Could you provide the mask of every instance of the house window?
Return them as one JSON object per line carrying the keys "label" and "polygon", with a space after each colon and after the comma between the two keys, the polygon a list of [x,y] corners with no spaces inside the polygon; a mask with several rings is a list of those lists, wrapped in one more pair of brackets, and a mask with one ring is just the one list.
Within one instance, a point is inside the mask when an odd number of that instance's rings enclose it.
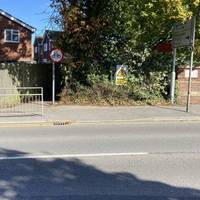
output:
{"label": "house window", "polygon": [[38,47],[35,47],[35,52],[37,55],[38,51]]}
{"label": "house window", "polygon": [[19,43],[20,39],[20,35],[19,30],[7,29],[5,29],[4,34],[4,38],[5,42]]}
{"label": "house window", "polygon": [[47,43],[44,43],[44,51],[47,52]]}

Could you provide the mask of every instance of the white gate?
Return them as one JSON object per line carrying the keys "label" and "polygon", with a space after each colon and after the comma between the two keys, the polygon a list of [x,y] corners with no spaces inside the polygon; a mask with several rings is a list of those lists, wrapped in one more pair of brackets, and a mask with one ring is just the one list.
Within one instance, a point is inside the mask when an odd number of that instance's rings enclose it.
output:
{"label": "white gate", "polygon": [[12,88],[0,88],[0,116],[14,116],[12,117],[19,116],[28,116],[41,115],[41,117],[44,113],[43,104],[43,88],[41,87],[14,87]]}

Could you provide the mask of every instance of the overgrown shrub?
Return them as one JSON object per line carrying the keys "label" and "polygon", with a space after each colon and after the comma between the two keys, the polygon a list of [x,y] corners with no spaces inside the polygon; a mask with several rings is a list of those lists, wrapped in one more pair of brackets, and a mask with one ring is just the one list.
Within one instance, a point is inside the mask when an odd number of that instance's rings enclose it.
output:
{"label": "overgrown shrub", "polygon": [[163,72],[152,72],[148,75],[131,75],[128,79],[127,84],[123,86],[116,86],[114,82],[109,80],[108,76],[104,75],[99,75],[91,74],[87,76],[87,85],[84,85],[77,82],[73,83],[73,85],[67,85],[63,90],[61,94],[61,101],[66,104],[73,104],[71,103],[80,104],[86,104],[109,105],[127,105],[150,104],[154,104],[165,101],[166,93],[166,88],[168,84],[166,76],[168,76]]}

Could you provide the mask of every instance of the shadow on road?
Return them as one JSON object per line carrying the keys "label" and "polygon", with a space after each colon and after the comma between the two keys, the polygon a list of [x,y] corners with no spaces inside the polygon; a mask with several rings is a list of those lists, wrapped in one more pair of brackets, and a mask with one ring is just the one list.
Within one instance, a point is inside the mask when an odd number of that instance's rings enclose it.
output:
{"label": "shadow on road", "polygon": [[159,108],[160,109],[172,111],[175,111],[176,113],[180,112],[181,113],[186,113],[186,111],[185,107],[182,107],[178,106],[180,107],[176,106],[162,106],[156,105],[155,107]]}
{"label": "shadow on road", "polygon": [[[180,188],[171,186],[164,183],[154,181],[142,180],[138,178],[133,174],[121,172],[117,173],[110,173],[100,170],[77,159],[66,160],[60,159],[47,159],[43,160],[39,159],[31,159],[25,160],[0,160],[0,199],[3,200],[68,200],[134,200],[138,199],[143,200],[184,200],[192,199],[195,200],[200,199],[200,190],[196,190],[191,188]],[[26,156],[26,153],[11,150],[1,149],[0,152],[0,157]]]}
{"label": "shadow on road", "polygon": [[167,112],[181,113],[185,113],[185,115],[192,114],[194,116],[199,116],[200,112],[199,114],[199,109],[200,109],[199,105],[191,105],[190,107],[190,111],[188,114],[186,111],[186,105],[184,106],[178,106],[180,105],[174,106],[162,106],[156,105],[155,107],[159,109],[169,111]]}

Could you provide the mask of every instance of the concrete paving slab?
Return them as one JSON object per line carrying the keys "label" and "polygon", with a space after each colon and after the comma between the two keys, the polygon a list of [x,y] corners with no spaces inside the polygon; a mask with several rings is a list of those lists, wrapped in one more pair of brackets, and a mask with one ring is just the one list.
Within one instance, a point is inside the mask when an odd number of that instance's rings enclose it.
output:
{"label": "concrete paving slab", "polygon": [[45,114],[43,116],[39,115],[30,116],[0,117],[0,127],[11,126],[19,126],[23,124],[23,126],[39,126],[46,125],[44,126],[63,125],[67,125],[73,123],[123,123],[146,122],[157,122],[196,121],[200,121],[200,105],[192,105],[189,113],[185,112],[185,106],[112,106],[92,106],[60,105],[53,105],[45,104],[44,111]]}

